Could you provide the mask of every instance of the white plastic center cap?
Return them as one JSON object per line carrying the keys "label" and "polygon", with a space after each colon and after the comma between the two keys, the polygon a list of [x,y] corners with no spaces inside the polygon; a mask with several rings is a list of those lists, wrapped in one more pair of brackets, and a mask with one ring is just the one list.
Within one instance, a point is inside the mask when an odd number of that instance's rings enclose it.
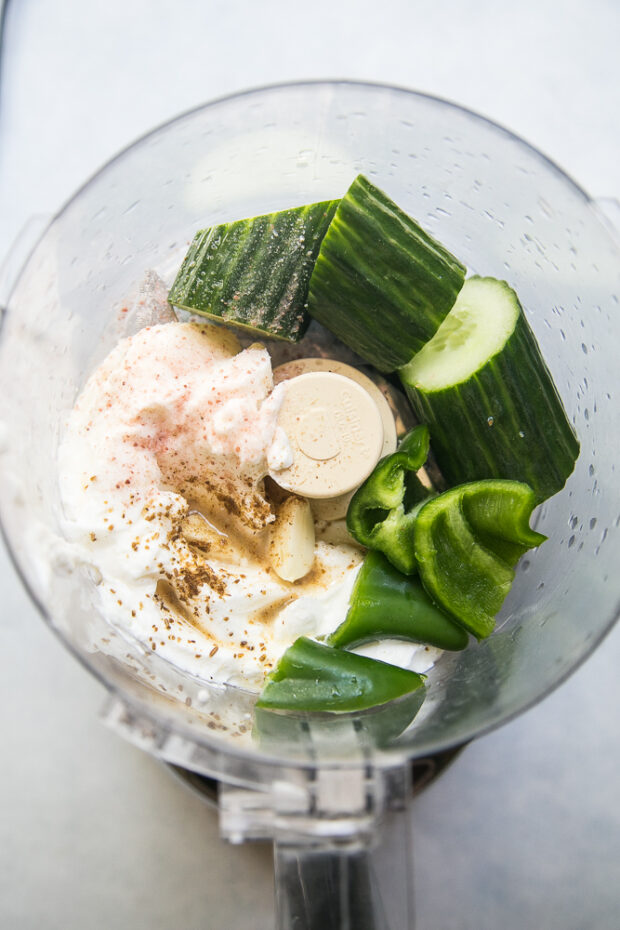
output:
{"label": "white plastic center cap", "polygon": [[301,452],[310,458],[320,461],[326,461],[339,454],[341,450],[340,439],[337,428],[330,419],[330,411],[324,408],[311,411],[301,418],[297,439]]}
{"label": "white plastic center cap", "polygon": [[286,489],[309,498],[328,498],[348,492],[356,487],[369,475],[381,455],[384,437],[381,415],[374,400],[364,388],[351,379],[332,372],[318,371],[300,375],[287,381],[286,392],[277,421],[287,435],[293,450],[294,460],[290,467],[272,473],[273,480]]}

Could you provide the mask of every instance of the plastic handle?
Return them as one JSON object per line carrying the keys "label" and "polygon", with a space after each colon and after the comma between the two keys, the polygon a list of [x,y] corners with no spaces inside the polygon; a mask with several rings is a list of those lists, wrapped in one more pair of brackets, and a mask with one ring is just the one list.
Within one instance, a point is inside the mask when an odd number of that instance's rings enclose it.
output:
{"label": "plastic handle", "polygon": [[413,926],[413,908],[411,850],[411,783],[408,768],[402,770],[402,777],[390,783],[385,809],[367,830],[353,831],[350,836],[336,835],[335,823],[324,823],[326,837],[321,837],[315,825],[311,837],[307,833],[294,836],[288,831],[275,837],[274,846],[277,923],[278,930],[408,930]]}
{"label": "plastic handle", "polygon": [[386,930],[390,927],[384,909],[380,892],[374,880],[368,850],[326,850],[275,843],[275,861],[277,930],[355,930]]}

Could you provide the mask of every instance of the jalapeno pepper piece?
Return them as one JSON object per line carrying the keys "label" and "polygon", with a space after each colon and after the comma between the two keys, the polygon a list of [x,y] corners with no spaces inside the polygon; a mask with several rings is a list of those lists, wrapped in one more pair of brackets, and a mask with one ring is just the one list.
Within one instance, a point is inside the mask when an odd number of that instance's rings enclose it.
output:
{"label": "jalapeno pepper piece", "polygon": [[317,713],[298,709],[255,707],[252,736],[265,748],[278,751],[284,744],[289,752],[294,746],[299,753],[305,755],[316,750],[317,743],[337,741],[341,750],[349,746],[354,751],[359,751],[361,746],[384,748],[394,742],[411,723],[422,706],[426,695],[424,686],[382,705],[358,711]]}
{"label": "jalapeno pepper piece", "polygon": [[275,669],[267,679],[256,706],[262,708],[315,711],[346,712],[362,710],[382,704],[423,687],[424,677],[412,671],[314,641],[306,637],[299,637],[286,651],[280,659]]}
{"label": "jalapeno pepper piece", "polygon": [[544,542],[546,537],[530,528],[529,521],[537,501],[533,490],[524,483],[503,479],[489,479],[457,486],[424,503],[418,512],[415,524],[415,553],[421,581],[433,600],[479,640],[492,633],[497,614],[513,582],[516,562],[527,550]]}
{"label": "jalapeno pepper piece", "polygon": [[423,465],[427,458],[429,446],[429,434],[427,426],[417,426],[405,436],[396,452],[382,459],[364,483],[357,489],[350,502],[346,518],[348,531],[359,543],[371,549],[381,551],[397,569],[405,574],[416,572],[413,535],[417,506],[428,497],[429,492],[418,479],[416,473]]}
{"label": "jalapeno pepper piece", "polygon": [[379,551],[369,551],[365,558],[352,591],[349,610],[344,621],[326,641],[331,645],[339,647],[349,647],[384,638],[395,638],[432,645],[447,650],[461,650],[467,646],[468,635],[465,629],[434,604],[416,576],[407,576],[398,571]]}

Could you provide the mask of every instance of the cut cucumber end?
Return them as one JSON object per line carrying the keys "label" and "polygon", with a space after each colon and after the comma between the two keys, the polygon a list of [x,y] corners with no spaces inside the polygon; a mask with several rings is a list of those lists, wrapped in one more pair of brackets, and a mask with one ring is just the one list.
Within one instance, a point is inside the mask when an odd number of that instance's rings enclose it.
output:
{"label": "cut cucumber end", "polygon": [[521,310],[516,294],[505,282],[490,278],[475,277],[466,280],[450,312],[440,325],[436,333],[401,371],[401,376],[405,382],[426,391],[440,390],[466,380],[491,358],[501,351],[514,329]]}
{"label": "cut cucumber end", "polygon": [[526,482],[532,489],[539,503],[562,489],[573,469],[579,452],[579,443],[566,414],[559,394],[517,297],[507,283],[491,278],[472,277],[466,281],[452,311],[435,336],[399,373],[412,406],[419,420],[428,424],[435,459],[446,482],[451,485],[488,478],[505,478]]}

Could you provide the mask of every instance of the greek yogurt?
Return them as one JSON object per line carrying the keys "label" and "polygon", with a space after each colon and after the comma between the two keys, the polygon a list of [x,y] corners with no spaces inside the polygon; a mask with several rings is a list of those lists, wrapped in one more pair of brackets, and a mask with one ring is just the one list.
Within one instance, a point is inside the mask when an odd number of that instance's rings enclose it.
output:
{"label": "greek yogurt", "polygon": [[343,620],[362,555],[355,546],[317,541],[312,569],[296,583],[281,580],[268,562],[268,536],[274,513],[264,487],[264,476],[290,466],[292,453],[287,437],[277,422],[287,383],[274,386],[269,352],[258,344],[242,350],[231,332],[206,324],[172,322],[147,327],[120,342],[89,379],[68,420],[58,456],[65,534],[97,583],[102,611],[111,624],[196,677],[258,688],[281,654],[298,636],[327,634]]}

